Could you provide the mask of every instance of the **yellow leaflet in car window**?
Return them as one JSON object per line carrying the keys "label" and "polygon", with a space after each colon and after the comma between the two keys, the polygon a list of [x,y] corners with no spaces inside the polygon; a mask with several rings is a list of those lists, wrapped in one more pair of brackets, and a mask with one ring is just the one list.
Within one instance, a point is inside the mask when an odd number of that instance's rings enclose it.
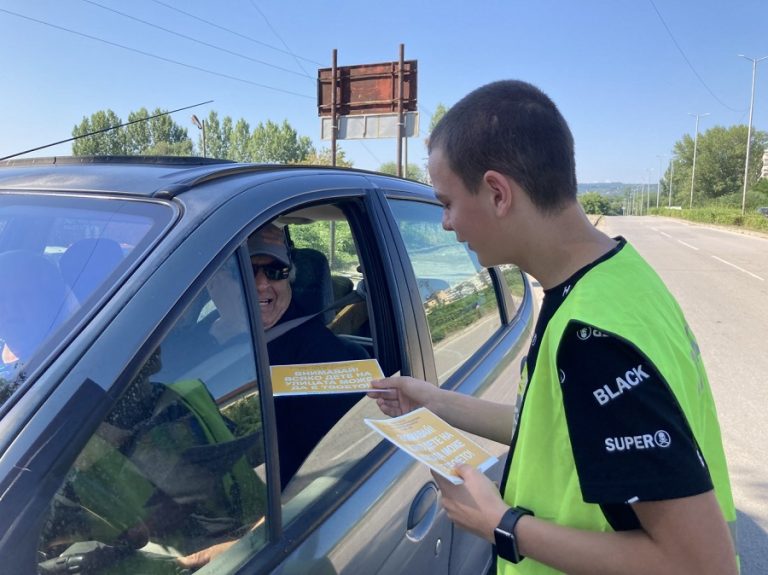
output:
{"label": "yellow leaflet in car window", "polygon": [[371,390],[370,382],[384,377],[381,367],[376,359],[365,359],[339,362],[332,362],[312,364],[280,365],[271,367],[272,387],[275,396],[340,393],[366,392]]}
{"label": "yellow leaflet in car window", "polygon": [[464,482],[456,475],[455,468],[459,465],[466,463],[484,471],[496,462],[497,458],[486,451],[479,445],[426,408],[419,408],[405,415],[387,420],[364,419],[366,424],[403,450],[455,484],[460,484]]}

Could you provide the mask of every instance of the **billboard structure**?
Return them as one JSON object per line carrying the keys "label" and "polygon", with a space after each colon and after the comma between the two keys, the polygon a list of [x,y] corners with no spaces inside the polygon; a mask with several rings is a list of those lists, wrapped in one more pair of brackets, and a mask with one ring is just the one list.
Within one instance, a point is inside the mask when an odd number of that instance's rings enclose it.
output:
{"label": "billboard structure", "polygon": [[336,66],[336,50],[333,51],[333,67],[318,69],[317,92],[318,115],[321,119],[321,138],[331,140],[334,164],[336,156],[336,140],[341,139],[397,138],[398,146],[397,162],[399,175],[401,175],[403,138],[415,136],[419,133],[417,102],[417,60],[404,61],[404,47],[400,45],[400,61],[340,67]]}

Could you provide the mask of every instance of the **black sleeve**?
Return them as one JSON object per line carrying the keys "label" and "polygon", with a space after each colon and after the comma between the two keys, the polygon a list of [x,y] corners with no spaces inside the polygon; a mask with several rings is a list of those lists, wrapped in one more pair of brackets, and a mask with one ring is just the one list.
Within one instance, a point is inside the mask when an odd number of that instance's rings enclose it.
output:
{"label": "black sleeve", "polygon": [[670,499],[694,495],[712,489],[712,484],[706,464],[684,415],[673,393],[654,365],[629,342],[573,320],[565,331],[558,350],[557,362],[560,373],[564,408],[577,470],[584,500],[591,503],[610,504]]}

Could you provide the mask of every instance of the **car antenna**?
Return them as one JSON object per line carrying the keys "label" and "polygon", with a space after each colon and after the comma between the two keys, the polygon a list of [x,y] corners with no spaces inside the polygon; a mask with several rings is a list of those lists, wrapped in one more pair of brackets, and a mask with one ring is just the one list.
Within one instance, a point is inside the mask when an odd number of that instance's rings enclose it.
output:
{"label": "car antenna", "polygon": [[159,117],[211,103],[215,100],[210,100],[204,102],[153,115],[146,118],[131,121],[78,136],[40,146],[0,158],[0,162],[9,159],[32,152],[79,139],[97,134],[106,132],[126,126],[137,123],[150,120]]}

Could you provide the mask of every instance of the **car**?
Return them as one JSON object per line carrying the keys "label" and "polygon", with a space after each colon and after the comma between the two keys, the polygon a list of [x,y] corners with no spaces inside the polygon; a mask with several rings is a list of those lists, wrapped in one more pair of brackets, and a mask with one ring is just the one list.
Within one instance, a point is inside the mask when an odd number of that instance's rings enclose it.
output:
{"label": "car", "polygon": [[[320,437],[289,483],[282,488],[269,356],[247,244],[247,238],[270,222],[287,230],[295,257],[294,295],[340,339],[364,348],[386,375],[410,375],[465,394],[514,403],[536,308],[527,276],[512,265],[482,268],[471,249],[442,227],[443,209],[428,185],[371,172],[345,168],[241,164],[200,158],[142,157],[58,157],[0,162],[0,534],[1,570],[8,573],[184,573],[176,558],[226,543],[198,573],[485,573],[492,561],[491,543],[453,526],[440,504],[440,492],[428,468],[373,432],[363,420],[386,418],[366,393]],[[224,304],[210,295],[223,274],[236,279],[226,301],[238,311],[246,337],[222,343],[196,338],[222,316]],[[499,460],[485,474],[500,479],[508,447],[477,439]],[[311,412],[290,412],[290,425],[304,430]]]}

